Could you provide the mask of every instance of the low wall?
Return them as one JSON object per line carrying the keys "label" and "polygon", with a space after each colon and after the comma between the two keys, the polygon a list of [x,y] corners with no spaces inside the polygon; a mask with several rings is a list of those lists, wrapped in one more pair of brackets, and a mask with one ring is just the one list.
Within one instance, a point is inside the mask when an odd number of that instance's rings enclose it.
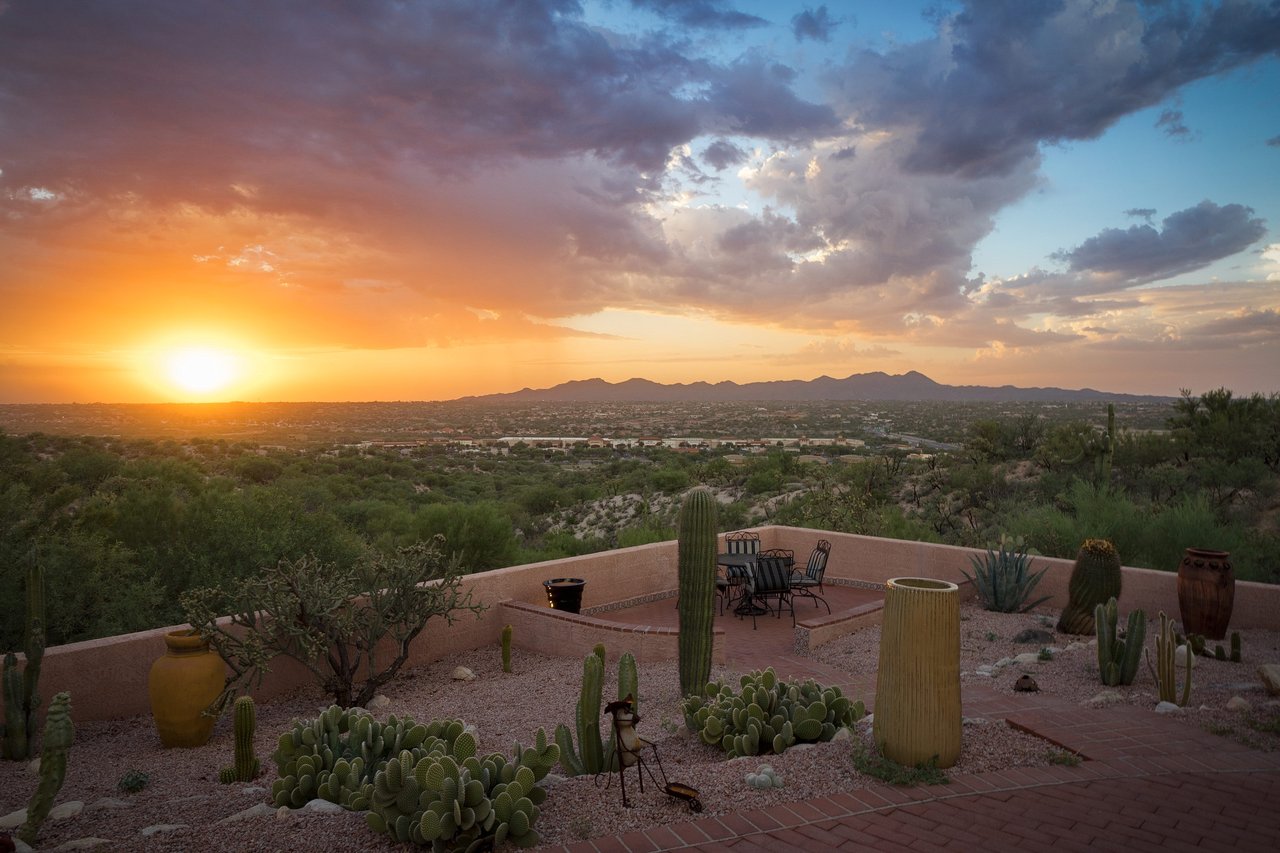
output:
{"label": "low wall", "polygon": [[[607,661],[615,661],[625,652],[632,652],[638,664],[678,660],[678,630],[670,627],[632,625],[614,622],[595,616],[569,613],[523,602],[506,601],[499,608],[513,628],[513,646],[556,656],[586,657],[598,643],[605,645]],[[724,628],[713,627],[712,663],[723,664],[726,658]]]}
{"label": "low wall", "polygon": [[[598,614],[572,622],[582,638],[566,644],[562,631],[552,630],[540,652],[580,657],[598,641],[615,654],[615,627],[600,610],[615,602],[665,594],[676,586],[677,543],[666,542],[501,569],[466,576],[463,586],[488,609],[477,619],[463,613],[450,627],[434,619],[412,645],[406,670],[469,649],[496,648],[502,627],[514,619],[533,619],[532,611],[546,606],[543,580],[558,577],[586,578],[582,608]],[[46,709],[51,696],[64,689],[72,692],[73,717],[78,721],[121,718],[149,714],[147,679],[152,662],[165,653],[164,636],[172,627],[48,648],[43,661],[40,690]],[[983,553],[979,550],[787,527],[758,527],[763,548],[794,549],[798,563],[805,561],[819,537],[833,542],[827,576],[849,582],[882,583],[890,577],[917,576],[965,583],[961,570],[970,568],[969,556]],[[1125,567],[1121,606],[1178,614],[1175,573]],[[1280,628],[1280,586],[1237,582],[1232,627]],[[265,701],[301,689],[315,689],[313,677],[297,662],[278,658],[255,696]],[[806,621],[809,645],[816,645],[878,618],[869,612]],[[1035,567],[1050,569],[1036,592],[1051,596],[1050,606],[1064,606],[1072,561],[1035,557]],[[636,655],[667,655],[674,638],[654,631],[651,635],[633,635],[644,642],[631,649]],[[522,622],[516,629],[517,644],[541,637],[547,622]],[[525,603],[529,608],[504,606],[504,602]],[[723,661],[723,643],[716,643],[716,652]]]}

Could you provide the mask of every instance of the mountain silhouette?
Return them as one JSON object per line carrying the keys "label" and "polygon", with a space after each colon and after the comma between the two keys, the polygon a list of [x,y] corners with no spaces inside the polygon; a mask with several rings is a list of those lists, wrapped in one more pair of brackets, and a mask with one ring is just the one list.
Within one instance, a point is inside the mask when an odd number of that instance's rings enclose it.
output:
{"label": "mountain silhouette", "polygon": [[1120,402],[1163,402],[1176,398],[1099,391],[1091,388],[1072,390],[1053,387],[1020,388],[1010,385],[996,387],[972,385],[955,386],[940,384],[915,370],[898,376],[879,372],[853,374],[840,380],[824,375],[811,380],[785,380],[739,384],[731,381],[664,384],[638,377],[614,384],[599,378],[571,381],[542,389],[525,388],[515,392],[459,398],[466,401],[553,402],[724,402],[877,401],[1008,402],[1064,402],[1087,401]]}

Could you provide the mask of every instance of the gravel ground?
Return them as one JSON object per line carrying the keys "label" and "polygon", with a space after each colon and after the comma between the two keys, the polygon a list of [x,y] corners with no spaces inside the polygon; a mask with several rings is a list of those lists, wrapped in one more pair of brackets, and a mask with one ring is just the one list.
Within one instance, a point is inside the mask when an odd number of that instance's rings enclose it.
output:
{"label": "gravel ground", "polygon": [[[220,824],[222,819],[266,802],[275,767],[268,761],[276,739],[296,717],[312,717],[328,703],[317,693],[269,703],[258,707],[257,751],[267,769],[255,784],[219,785],[218,768],[230,764],[233,747],[229,717],[220,721],[209,744],[193,750],[162,750],[149,717],[79,725],[59,803],[82,800],[86,808],[76,816],[43,824],[41,850],[86,837],[106,839],[100,850],[310,850],[314,849],[379,850],[401,848],[366,827],[362,815],[288,812]],[[386,690],[391,705],[375,714],[411,716],[420,721],[458,716],[475,726],[482,751],[509,751],[513,741],[531,742],[537,729],[572,720],[581,678],[581,662],[516,651],[513,674],[503,674],[497,648],[477,650],[405,674]],[[643,665],[640,672],[640,733],[657,742],[668,779],[698,788],[706,816],[830,794],[876,782],[854,769],[848,741],[793,749],[782,755],[729,761],[685,730],[678,705],[678,680],[674,664]],[[1105,689],[1098,679],[1094,647],[1055,634],[1048,643],[1015,644],[1011,638],[1028,627],[1051,631],[1057,613],[991,614],[966,604],[962,610],[962,679],[987,681],[1004,691],[1026,670],[1044,692],[1082,706],[1082,714],[1108,704],[1155,705],[1154,681],[1143,665],[1133,686]],[[1254,671],[1259,662],[1280,662],[1280,632],[1244,631],[1244,665],[1206,660],[1196,667],[1191,706],[1178,719],[1266,750],[1280,749],[1280,703],[1263,693]],[[641,795],[629,777],[630,810],[622,808],[616,777],[575,777],[553,782],[536,827],[545,843],[565,843],[683,820],[690,814],[685,806],[647,787]],[[1044,741],[1010,729],[1000,721],[970,720],[965,724],[960,762],[947,773],[952,776],[1018,766],[1044,766],[1064,754]],[[872,628],[816,649],[811,657],[854,675],[875,670],[880,631]],[[0,816],[24,807],[36,781],[23,764],[0,764]],[[977,674],[978,667],[1029,651],[1038,652],[1042,645],[1058,649],[1049,661],[1003,667],[991,678]],[[785,779],[785,788],[763,791],[747,788],[742,777],[767,761]],[[147,773],[150,783],[139,793],[127,794],[116,788],[122,773],[132,769]],[[460,664],[476,672],[474,682],[453,681],[449,676]],[[1251,711],[1230,711],[1225,705],[1235,695],[1250,702]],[[616,667],[606,667],[605,696],[613,695]],[[144,837],[142,830],[157,825],[178,825]],[[855,737],[869,744],[865,724]],[[719,670],[712,677],[737,677]]]}

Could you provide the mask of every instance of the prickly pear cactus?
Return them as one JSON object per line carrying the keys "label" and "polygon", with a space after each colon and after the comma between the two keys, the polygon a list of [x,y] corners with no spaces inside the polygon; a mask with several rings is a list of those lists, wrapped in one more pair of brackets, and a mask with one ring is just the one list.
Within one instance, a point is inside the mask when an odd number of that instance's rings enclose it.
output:
{"label": "prickly pear cactus", "polygon": [[741,693],[719,682],[709,683],[703,696],[687,697],[681,705],[687,724],[708,745],[718,745],[731,757],[781,753],[796,743],[830,741],[840,728],[851,726],[866,713],[862,702],[852,702],[836,687],[823,687],[812,680],[797,684],[779,680],[771,668],[762,672],[758,671],[740,678]]}
{"label": "prickly pear cactus", "polygon": [[1110,541],[1103,539],[1088,539],[1081,545],[1069,582],[1069,600],[1062,612],[1057,627],[1058,632],[1074,634],[1091,634],[1095,632],[1094,610],[1097,605],[1106,603],[1109,598],[1120,596],[1122,579],[1120,556]]}

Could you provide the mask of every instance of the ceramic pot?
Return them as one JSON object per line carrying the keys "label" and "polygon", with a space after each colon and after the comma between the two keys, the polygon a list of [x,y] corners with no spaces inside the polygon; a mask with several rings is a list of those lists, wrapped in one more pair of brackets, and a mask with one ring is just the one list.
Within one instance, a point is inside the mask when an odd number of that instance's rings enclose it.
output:
{"label": "ceramic pot", "polygon": [[579,578],[555,578],[542,581],[547,594],[548,603],[551,608],[573,613],[580,613],[582,596],[586,581]]}
{"label": "ceramic pot", "polygon": [[225,683],[226,669],[223,661],[198,634],[185,630],[165,634],[166,654],[154,662],[150,671],[148,685],[151,708],[157,731],[164,747],[194,747],[203,745],[210,738],[216,719],[201,714],[222,691]]}
{"label": "ceramic pot", "polygon": [[1182,628],[1186,634],[1201,634],[1207,639],[1220,640],[1225,638],[1232,612],[1234,597],[1234,574],[1229,558],[1229,552],[1188,547],[1179,566],[1177,587]]}
{"label": "ceramic pot", "polygon": [[936,767],[949,768],[959,759],[962,725],[960,679],[960,645],[959,590],[955,583],[923,578],[895,578],[887,580],[879,654],[873,728],[874,739],[886,758],[908,767],[936,758]]}

